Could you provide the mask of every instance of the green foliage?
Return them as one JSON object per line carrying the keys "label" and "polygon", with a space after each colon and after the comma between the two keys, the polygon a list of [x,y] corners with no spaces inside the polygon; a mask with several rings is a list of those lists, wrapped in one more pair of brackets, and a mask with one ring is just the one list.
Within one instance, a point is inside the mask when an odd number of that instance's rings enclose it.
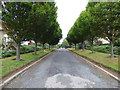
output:
{"label": "green foliage", "polygon": [[[30,14],[28,18],[29,23],[27,24],[29,25],[28,30],[29,34],[27,38],[30,40],[34,40],[36,44],[35,43],[35,48],[36,46],[37,48],[37,43],[39,42],[43,45],[43,49],[45,48],[44,45],[46,43],[50,44],[51,45],[56,45],[62,37],[62,32],[57,21],[57,7],[55,6],[55,2],[35,2],[32,6],[32,11],[31,9]],[[36,53],[36,48],[35,49],[35,55]]]}
{"label": "green foliage", "polygon": [[66,38],[69,44],[72,45],[70,44],[75,44],[79,43],[79,35],[77,27],[77,20],[71,28],[67,35],[67,38]]}
{"label": "green foliage", "polygon": [[49,38],[48,40],[47,38],[47,43],[50,45],[54,45],[58,44],[59,41],[62,37],[62,31],[57,21],[56,20],[55,24],[51,25],[53,26],[51,27],[50,28],[51,31],[52,29],[53,33],[52,32]]}
{"label": "green foliage", "polygon": [[15,41],[17,45],[16,52],[17,52],[16,56],[16,60],[20,60],[20,45],[21,41],[25,40],[28,33],[27,30],[28,24],[27,26],[28,21],[28,17],[30,13],[32,5],[32,3],[30,2],[2,2],[5,3],[1,5],[3,5],[2,8],[3,6],[2,11],[2,27],[3,29],[9,37]]}
{"label": "green foliage", "polygon": [[[94,46],[94,51],[105,53],[109,53],[110,55],[110,45],[105,45],[97,46],[98,45]],[[119,47],[115,46],[113,47],[114,53],[115,54],[119,55],[119,50],[118,52]],[[85,49],[92,50],[90,46],[91,45],[87,45],[87,48]]]}
{"label": "green foliage", "polygon": [[69,46],[69,44],[67,40],[65,39],[64,39],[61,45],[61,47],[65,47],[64,48],[67,46]]}
{"label": "green foliage", "polygon": [[97,24],[97,30],[96,30],[98,34],[98,36],[104,38],[110,42],[111,46],[111,58],[113,58],[114,57],[113,52],[114,52],[113,45],[116,40],[120,37],[120,30],[119,32],[120,24],[119,25],[120,17],[120,11],[119,13],[120,7],[120,1],[116,2],[107,2],[93,3],[92,5],[92,2],[88,3],[88,7],[87,8],[88,12],[90,12],[90,13],[96,22]]}
{"label": "green foliage", "polygon": [[[112,58],[114,57],[113,52],[116,54],[118,54],[117,49],[113,49],[113,45],[120,46],[119,41],[115,41],[120,37],[120,30],[119,32],[120,26],[120,11],[119,13],[120,7],[120,1],[116,2],[89,2],[87,6],[85,11],[82,11],[80,15],[71,28],[69,32],[68,31],[67,39],[70,44],[74,43],[74,44],[82,42],[80,43],[82,43],[86,40],[90,41],[90,43],[92,47],[92,53],[94,49],[93,50],[94,41],[98,39],[99,38],[103,38],[109,41],[111,45],[111,48],[110,50],[101,50],[105,48],[101,47],[100,50],[98,47],[98,51],[103,52],[109,52],[109,54],[111,49],[111,57]],[[84,47],[84,44],[83,45]],[[114,50],[116,51],[113,51]]]}
{"label": "green foliage", "polygon": [[16,55],[16,51],[14,50],[6,51],[8,50],[2,50],[2,58],[9,57],[15,55]]}
{"label": "green foliage", "polygon": [[[30,27],[29,25],[28,30],[30,34],[30,38],[29,36],[28,39],[31,39],[37,42],[39,42],[43,44],[48,43],[50,42],[48,41],[52,41],[58,37],[57,34],[58,36],[58,32],[60,32],[59,35],[61,32],[59,28],[59,25],[57,21],[57,15],[56,10],[57,12],[57,7],[56,7],[54,2],[36,2],[32,7],[32,9],[30,13],[30,16],[28,18],[30,19],[28,19]],[[51,39],[53,40],[50,40]]]}
{"label": "green foliage", "polygon": [[93,7],[95,8],[91,8],[90,6],[89,11],[91,14],[95,19],[98,23],[99,24],[97,28],[102,32],[104,33],[99,33],[99,36],[104,38],[108,39],[108,40],[113,42],[120,37],[120,33],[119,30],[120,26],[119,24],[120,18],[120,14],[119,16],[120,12],[119,13],[120,6],[120,2],[101,2],[97,4]]}
{"label": "green foliage", "polygon": [[[69,43],[74,43],[74,44],[78,43],[82,43],[84,46],[84,41],[87,40],[89,40],[93,46],[93,39],[94,41],[97,36],[96,29],[95,25],[96,26],[97,26],[95,21],[93,17],[92,17],[88,11],[82,11],[82,12],[78,18],[75,22],[73,26],[71,28],[69,32],[68,31],[67,39]],[[85,47],[83,46],[82,46],[83,48]]]}
{"label": "green foliage", "polygon": [[88,12],[84,11],[83,10],[77,20],[77,27],[78,29],[77,33],[79,33],[79,37],[78,35],[79,39],[79,42],[83,42],[82,43],[89,38],[88,37],[88,36],[92,36],[90,32],[91,28],[90,30],[90,24],[92,23],[91,18],[91,17]]}
{"label": "green foliage", "polygon": [[20,42],[25,39],[26,34],[27,35],[26,31],[27,25],[27,19],[29,15],[29,11],[31,10],[31,3],[29,2],[5,2],[5,4],[4,2],[5,6],[3,6],[2,13],[2,25],[3,23],[2,27],[5,32],[6,32],[9,37],[13,39],[16,43]]}
{"label": "green foliage", "polygon": [[98,45],[102,45],[102,41],[96,41],[95,44]]}
{"label": "green foliage", "polygon": [[86,49],[91,50],[91,46],[90,45],[86,45]]}
{"label": "green foliage", "polygon": [[0,59],[1,62],[2,60],[2,69],[0,69],[0,76],[4,76],[12,71],[16,70],[16,68],[18,68],[22,67],[22,66],[27,64],[28,63],[37,59],[50,52],[56,49],[52,49],[48,50],[43,51],[45,52],[40,51],[42,50],[38,51],[38,55],[33,55],[33,53],[29,53],[23,54],[21,55],[21,59],[25,61],[21,61],[11,60],[16,58],[15,57],[15,56],[10,57],[6,58]]}
{"label": "green foliage", "polygon": [[[28,46],[25,45],[21,47],[20,55],[21,54],[27,53],[34,52],[34,47],[35,46],[31,45]],[[17,55],[16,54],[16,50],[12,50],[6,51],[8,50],[2,50],[2,58],[13,56]],[[39,46],[37,47],[37,51],[41,50],[43,48]]]}
{"label": "green foliage", "polygon": [[[37,54],[36,51],[37,47],[37,43],[39,42],[43,44],[48,43],[52,45],[53,45],[57,44],[62,37],[62,30],[61,30],[57,21],[57,8],[55,4],[55,2],[4,2],[5,5],[3,5],[2,14],[3,29],[9,36],[11,38],[16,42],[17,46],[16,53],[17,51],[16,57],[17,55],[16,60],[20,60],[20,49],[19,51],[21,41],[28,40],[34,40],[35,42],[35,49],[34,47],[35,54]],[[23,48],[21,52],[24,53]],[[26,47],[27,51],[28,52],[29,52],[29,48],[28,50]],[[31,52],[32,50],[32,49],[30,50]]]}
{"label": "green foliage", "polygon": [[85,50],[83,53],[82,50],[75,50],[72,48],[68,50],[71,50],[78,54],[91,59],[94,60],[94,61],[104,65],[105,66],[109,67],[115,70],[120,72],[120,69],[118,61],[119,62],[118,56],[119,57],[118,55],[114,55],[117,57],[113,58],[107,58],[111,55],[110,54],[104,53],[96,52],[92,54],[91,55],[91,51],[89,50]]}
{"label": "green foliage", "polygon": [[114,46],[119,46],[120,48],[120,38],[114,42]]}

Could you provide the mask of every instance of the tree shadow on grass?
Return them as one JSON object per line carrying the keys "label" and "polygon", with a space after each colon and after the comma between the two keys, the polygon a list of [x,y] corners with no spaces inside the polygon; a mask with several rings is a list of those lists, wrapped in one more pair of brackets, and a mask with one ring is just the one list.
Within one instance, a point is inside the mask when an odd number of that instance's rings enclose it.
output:
{"label": "tree shadow on grass", "polygon": [[[16,58],[11,60],[16,61],[17,61]],[[26,61],[22,59],[21,59],[18,61]]]}
{"label": "tree shadow on grass", "polygon": [[[107,56],[104,58],[111,58],[111,56]],[[114,56],[114,58],[118,58],[118,56]]]}

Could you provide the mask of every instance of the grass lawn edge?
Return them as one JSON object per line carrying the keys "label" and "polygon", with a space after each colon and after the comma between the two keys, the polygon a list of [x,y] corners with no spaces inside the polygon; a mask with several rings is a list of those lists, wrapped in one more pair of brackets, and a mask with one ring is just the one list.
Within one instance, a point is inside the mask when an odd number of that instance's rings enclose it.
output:
{"label": "grass lawn edge", "polygon": [[104,67],[115,72],[119,74],[120,72],[120,71],[117,70],[111,67],[109,67],[105,65],[94,60],[90,58],[83,55],[81,55],[74,51],[69,49],[66,49],[78,55],[83,58],[87,59],[88,61],[92,62],[97,65],[101,67]]}
{"label": "grass lawn edge", "polygon": [[[50,54],[56,50],[57,49],[54,49],[49,52],[43,55],[36,59],[29,62],[25,64],[20,67],[17,67],[15,70],[11,71],[4,75],[2,75],[2,82],[3,82],[8,79],[8,78],[12,76],[16,73],[20,71],[33,63],[37,61],[43,57],[48,55],[49,54]],[[32,67],[32,66],[31,65],[31,67]]]}

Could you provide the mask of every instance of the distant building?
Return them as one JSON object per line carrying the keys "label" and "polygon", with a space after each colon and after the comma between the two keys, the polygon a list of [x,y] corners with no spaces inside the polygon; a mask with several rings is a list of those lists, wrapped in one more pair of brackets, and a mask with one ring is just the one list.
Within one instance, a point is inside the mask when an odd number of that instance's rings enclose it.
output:
{"label": "distant building", "polygon": [[32,40],[28,41],[22,41],[21,45],[34,45],[35,42]]}
{"label": "distant building", "polygon": [[102,44],[108,44],[110,43],[106,40],[102,38],[99,38],[98,41],[102,41]]}
{"label": "distant building", "polygon": [[34,44],[31,39],[28,44],[29,45],[34,45]]}

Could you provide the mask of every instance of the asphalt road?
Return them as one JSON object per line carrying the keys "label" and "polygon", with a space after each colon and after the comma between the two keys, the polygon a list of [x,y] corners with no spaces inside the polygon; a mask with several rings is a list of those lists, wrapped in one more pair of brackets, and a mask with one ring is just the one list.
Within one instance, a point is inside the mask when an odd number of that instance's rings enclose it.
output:
{"label": "asphalt road", "polygon": [[38,63],[34,66],[29,69],[19,76],[10,82],[5,88],[114,88],[118,86],[118,84],[117,80],[114,79],[100,71],[94,68],[90,65],[74,56],[72,53],[64,49],[58,49],[58,50],[53,53],[53,54],[49,56],[45,59]]}

